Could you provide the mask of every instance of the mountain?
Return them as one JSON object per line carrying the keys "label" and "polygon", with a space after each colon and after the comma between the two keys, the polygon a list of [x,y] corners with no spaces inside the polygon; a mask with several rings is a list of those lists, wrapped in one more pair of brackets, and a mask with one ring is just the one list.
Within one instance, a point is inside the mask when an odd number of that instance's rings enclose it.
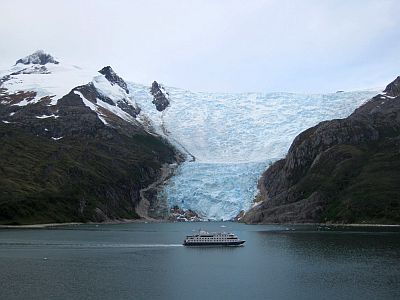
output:
{"label": "mountain", "polygon": [[[265,169],[269,164],[285,156],[295,136],[304,130],[324,120],[346,117],[367,100],[378,93],[375,91],[356,91],[322,94],[302,94],[278,92],[272,93],[227,93],[195,92],[154,83],[151,87],[129,82],[127,82],[130,93],[141,110],[138,117],[156,132],[163,135],[187,156],[187,160],[182,163],[160,192],[159,197],[167,199],[169,206],[173,208],[172,215],[183,210],[197,213],[202,219],[221,220],[230,220],[241,212],[250,209],[257,192],[257,182]],[[159,99],[168,99],[168,105],[162,110],[157,109],[154,96],[149,89],[161,94]]]}
{"label": "mountain", "polygon": [[144,125],[139,116],[140,109],[130,94],[125,81],[108,66],[97,72],[87,71],[76,66],[64,64],[43,51],[38,51],[17,61],[11,69],[0,73],[0,224],[23,224],[34,223],[104,221],[110,220],[161,217],[167,214],[167,205],[155,197],[161,184],[170,174],[173,167],[184,159],[182,154],[163,137]]}
{"label": "mountain", "polygon": [[[218,93],[196,92],[166,86],[156,81],[149,86],[126,81],[109,66],[97,70],[87,70],[69,64],[44,52],[40,51],[17,61],[9,70],[0,72],[0,202],[0,223],[25,223],[110,220],[140,218],[229,220],[250,209],[257,194],[257,182],[267,166],[285,156],[296,135],[324,120],[347,117],[358,107],[374,95],[377,91],[360,91],[320,94],[273,93]],[[392,97],[388,92],[385,96]]]}
{"label": "mountain", "polygon": [[260,193],[257,197],[258,203],[243,216],[242,221],[249,223],[294,223],[315,222],[400,224],[400,77],[397,77],[385,90],[357,109],[347,118],[322,122],[315,126],[304,131],[295,138],[285,158],[276,162],[266,170],[259,182]]}

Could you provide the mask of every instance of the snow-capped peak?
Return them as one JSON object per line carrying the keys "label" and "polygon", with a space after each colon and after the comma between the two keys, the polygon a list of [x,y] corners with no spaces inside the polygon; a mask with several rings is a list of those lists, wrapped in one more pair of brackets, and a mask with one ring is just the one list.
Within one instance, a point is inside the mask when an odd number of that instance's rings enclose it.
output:
{"label": "snow-capped peak", "polygon": [[19,63],[27,65],[30,64],[37,64],[44,65],[48,63],[56,64],[60,63],[51,55],[47,53],[42,50],[37,50],[37,51],[27,56],[16,61],[16,64],[20,64]]}
{"label": "snow-capped peak", "polygon": [[99,71],[82,69],[76,66],[58,62],[50,55],[40,50],[31,55],[17,61],[17,64],[7,71],[1,72],[0,81],[1,92],[0,97],[1,104],[6,104],[20,106],[24,106],[41,102],[47,106],[54,106],[58,104],[58,100],[62,98],[73,90],[84,100],[88,100],[83,103],[95,111],[103,122],[110,124],[105,119],[110,116],[116,116],[128,122],[132,123],[136,122],[136,117],[140,111],[132,97],[130,97],[126,82],[119,76],[114,71],[110,66],[105,67]]}
{"label": "snow-capped peak", "polygon": [[[75,66],[61,63],[47,63],[44,65],[28,62],[45,62],[44,58],[40,55],[36,58],[32,55],[23,59],[27,64],[18,61],[17,65],[13,66],[10,70],[2,72],[3,77],[0,78],[1,87],[4,93],[11,97],[21,92],[26,92],[33,93],[33,97],[26,99],[23,97],[18,97],[19,101],[14,102],[14,105],[23,106],[35,103],[47,98],[51,99],[50,105],[56,105],[58,100],[71,91],[75,87],[86,84],[91,81],[96,74],[96,70],[87,70],[81,69]],[[54,60],[52,57],[48,60]]]}

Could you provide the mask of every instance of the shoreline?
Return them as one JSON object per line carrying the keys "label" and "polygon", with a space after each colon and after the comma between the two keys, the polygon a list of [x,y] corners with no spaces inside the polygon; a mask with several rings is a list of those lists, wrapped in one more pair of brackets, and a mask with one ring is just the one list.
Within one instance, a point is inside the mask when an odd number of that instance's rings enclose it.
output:
{"label": "shoreline", "polygon": [[[68,226],[91,225],[114,225],[123,224],[144,223],[142,224],[151,223],[197,223],[199,222],[204,223],[208,223],[221,222],[226,223],[230,222],[237,223],[241,222],[229,221],[206,221],[184,222],[180,222],[164,220],[148,219],[125,219],[123,220],[112,220],[98,223],[94,222],[85,222],[87,223],[79,222],[53,223],[37,224],[11,225],[0,225],[0,229],[39,229],[57,227]],[[335,227],[351,227],[360,228],[367,227],[386,228],[384,227],[393,228],[400,228],[400,224],[341,224],[333,223],[335,224],[327,223],[279,223],[257,224],[249,224],[241,223],[249,226],[256,225],[286,226],[297,226],[301,225],[308,226]]]}

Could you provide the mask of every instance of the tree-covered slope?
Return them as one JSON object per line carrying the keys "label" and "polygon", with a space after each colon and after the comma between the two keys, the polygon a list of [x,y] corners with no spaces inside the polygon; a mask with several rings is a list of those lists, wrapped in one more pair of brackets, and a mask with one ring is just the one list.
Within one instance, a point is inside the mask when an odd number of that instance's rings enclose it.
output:
{"label": "tree-covered slope", "polygon": [[33,135],[22,130],[8,125],[0,124],[0,202],[0,224],[23,224],[36,223],[101,221],[125,218],[127,219],[138,218],[135,209],[140,200],[140,190],[148,186],[159,177],[162,163],[172,163],[175,159],[173,150],[162,141],[149,135],[139,134],[132,136],[107,137],[95,136],[82,138],[78,136],[56,141]]}
{"label": "tree-covered slope", "polygon": [[[180,153],[162,137],[152,132],[139,121],[138,116],[140,109],[127,89],[126,84],[109,66],[90,76],[75,66],[66,66],[40,51],[21,60],[5,75],[0,78],[0,224],[28,224],[37,223],[103,221],[144,217],[164,217],[157,212],[153,213],[148,210],[163,206],[156,197],[157,184],[164,176],[166,165],[175,164],[182,159]],[[77,82],[82,85],[74,86]]]}

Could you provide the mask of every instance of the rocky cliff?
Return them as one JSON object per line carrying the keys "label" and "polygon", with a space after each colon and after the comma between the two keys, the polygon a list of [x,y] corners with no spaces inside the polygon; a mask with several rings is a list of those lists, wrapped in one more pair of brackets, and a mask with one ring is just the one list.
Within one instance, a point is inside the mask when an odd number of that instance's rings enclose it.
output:
{"label": "rocky cliff", "polygon": [[154,133],[148,131],[136,118],[140,111],[128,90],[125,81],[109,67],[104,68],[89,82],[74,86],[64,86],[70,82],[75,82],[79,76],[83,77],[82,72],[74,67],[70,68],[52,60],[50,55],[40,52],[18,61],[16,66],[0,80],[0,224],[26,224],[37,223],[102,221],[151,217],[156,218],[164,215],[143,210],[143,202],[149,203],[148,210],[155,209],[163,205],[159,203],[155,193],[168,165],[173,165],[181,160],[180,153],[164,139]]}
{"label": "rocky cliff", "polygon": [[322,222],[351,223],[400,223],[400,76],[386,87],[383,93],[376,96],[356,110],[347,118],[323,122],[303,132],[295,138],[285,158],[274,163],[263,175],[259,182],[258,203],[240,220],[250,223],[277,223]]}
{"label": "rocky cliff", "polygon": [[154,98],[152,102],[156,107],[157,111],[162,111],[166,109],[167,108],[169,104],[168,95],[167,93],[161,85],[155,81],[154,81],[150,90],[150,91]]}

